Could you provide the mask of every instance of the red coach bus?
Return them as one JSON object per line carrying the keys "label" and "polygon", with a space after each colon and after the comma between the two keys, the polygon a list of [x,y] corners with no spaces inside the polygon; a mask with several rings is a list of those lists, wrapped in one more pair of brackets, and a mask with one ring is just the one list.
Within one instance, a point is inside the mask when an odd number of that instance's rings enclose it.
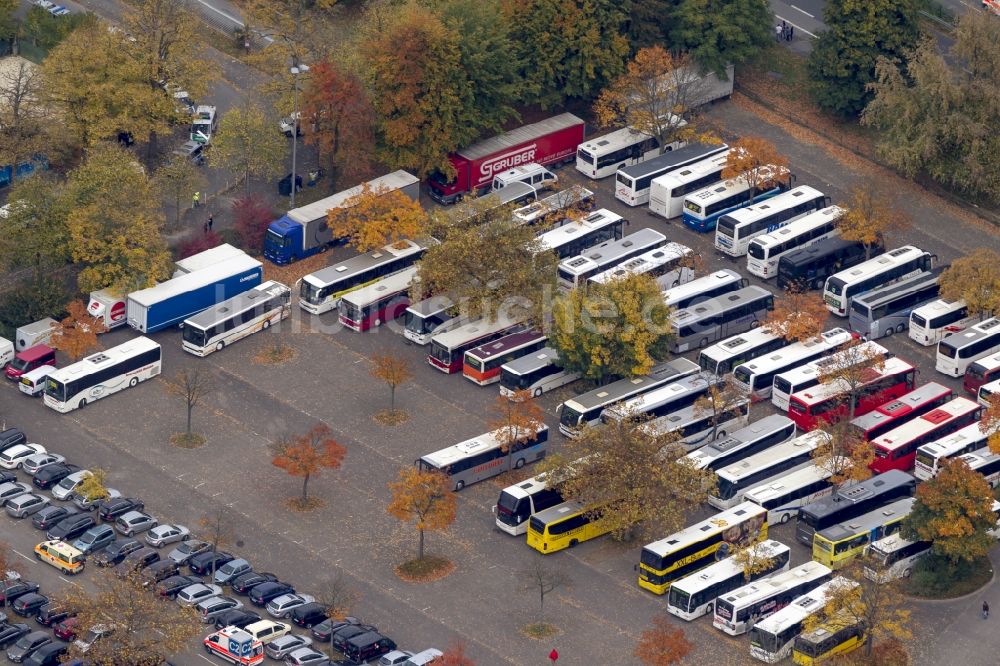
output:
{"label": "red coach bus", "polygon": [[918,447],[946,436],[978,421],[983,409],[977,402],[963,397],[958,397],[932,411],[896,428],[872,441],[876,458],[868,466],[877,474],[893,469],[904,471],[913,468]]}
{"label": "red coach bus", "polygon": [[417,271],[417,267],[410,267],[381,279],[374,283],[343,296],[338,304],[339,320],[343,326],[362,333],[387,321],[392,321],[404,313],[410,303],[408,295],[409,286]]}
{"label": "red coach bus", "polygon": [[465,352],[475,347],[480,346],[514,332],[523,330],[523,323],[511,318],[499,316],[493,321],[480,319],[431,337],[430,352],[427,358],[430,364],[443,372],[450,374],[462,371]]}
{"label": "red coach bus", "polygon": [[866,440],[871,441],[895,428],[944,404],[951,400],[953,393],[949,388],[932,381],[898,398],[885,403],[868,413],[857,417],[851,423],[852,429]]}
{"label": "red coach bus", "polygon": [[524,331],[510,334],[488,343],[465,352],[463,366],[463,375],[471,381],[480,385],[486,385],[499,381],[503,364],[541,349],[546,345],[547,336],[536,331]]}

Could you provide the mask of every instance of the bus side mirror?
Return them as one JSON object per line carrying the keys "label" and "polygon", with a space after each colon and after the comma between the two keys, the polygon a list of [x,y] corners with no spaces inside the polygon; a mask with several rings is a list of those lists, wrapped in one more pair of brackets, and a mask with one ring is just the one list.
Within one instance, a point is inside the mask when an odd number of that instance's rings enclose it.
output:
{"label": "bus side mirror", "polygon": [[495,515],[497,511],[497,509],[496,505],[493,505],[491,508],[491,513]]}

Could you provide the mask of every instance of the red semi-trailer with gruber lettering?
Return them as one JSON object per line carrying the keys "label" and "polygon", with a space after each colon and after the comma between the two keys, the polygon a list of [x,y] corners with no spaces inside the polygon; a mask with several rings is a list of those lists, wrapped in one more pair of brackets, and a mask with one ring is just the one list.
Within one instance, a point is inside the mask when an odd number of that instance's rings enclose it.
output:
{"label": "red semi-trailer with gruber lettering", "polygon": [[543,165],[556,165],[574,162],[577,147],[584,139],[584,121],[571,113],[564,113],[539,122],[523,126],[483,141],[452,154],[448,158],[456,172],[455,178],[449,181],[445,175],[435,171],[428,180],[430,197],[442,204],[453,204],[468,193],[483,194],[491,188],[494,175],[523,164],[536,163]]}

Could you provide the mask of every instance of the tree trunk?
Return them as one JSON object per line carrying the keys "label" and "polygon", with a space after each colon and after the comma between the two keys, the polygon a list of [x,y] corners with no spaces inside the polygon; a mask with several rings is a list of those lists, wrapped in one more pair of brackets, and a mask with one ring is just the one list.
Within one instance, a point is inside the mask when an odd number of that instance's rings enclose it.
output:
{"label": "tree trunk", "polygon": [[544,599],[545,593],[544,588],[540,587],[539,592],[540,590],[540,607],[539,620],[540,622],[544,621]]}
{"label": "tree trunk", "polygon": [[395,385],[390,385],[391,395],[390,408],[390,412],[395,413],[394,402]]}
{"label": "tree trunk", "polygon": [[187,407],[187,434],[190,435],[192,431],[192,413],[194,405],[189,403]]}
{"label": "tree trunk", "polygon": [[424,556],[424,530],[418,528],[419,538],[418,555],[418,559],[422,560]]}
{"label": "tree trunk", "polygon": [[308,499],[307,492],[307,486],[310,477],[307,473],[304,478],[303,486],[302,491],[302,502],[304,506]]}

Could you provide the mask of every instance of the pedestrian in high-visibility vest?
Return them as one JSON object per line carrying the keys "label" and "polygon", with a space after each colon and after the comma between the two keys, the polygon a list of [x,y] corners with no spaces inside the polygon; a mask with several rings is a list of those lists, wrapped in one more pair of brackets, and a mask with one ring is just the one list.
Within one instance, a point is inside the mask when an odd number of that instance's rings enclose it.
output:
{"label": "pedestrian in high-visibility vest", "polygon": [[200,192],[196,191],[193,195],[193,207],[198,207],[200,204]]}

